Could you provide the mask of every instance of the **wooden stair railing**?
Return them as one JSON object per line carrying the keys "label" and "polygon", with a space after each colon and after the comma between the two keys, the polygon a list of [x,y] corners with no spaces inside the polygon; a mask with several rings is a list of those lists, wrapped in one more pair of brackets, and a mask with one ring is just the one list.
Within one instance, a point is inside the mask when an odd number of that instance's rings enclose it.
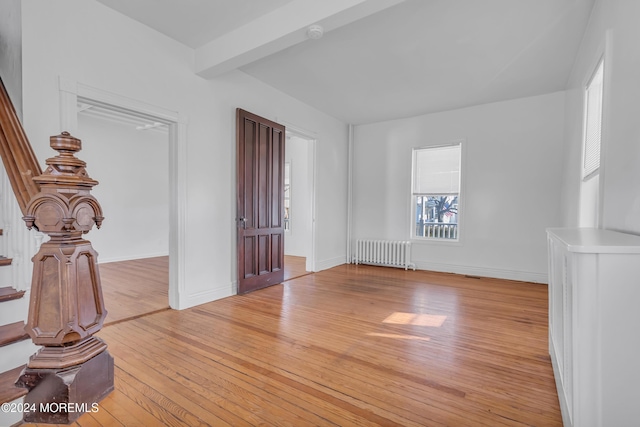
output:
{"label": "wooden stair railing", "polygon": [[39,184],[31,179],[40,175],[42,171],[6,90],[4,84],[0,78],[0,154],[10,182],[23,216],[31,199],[40,191]]}
{"label": "wooden stair railing", "polygon": [[31,408],[47,408],[52,401],[58,410],[51,412],[37,410],[25,412],[23,421],[37,423],[70,424],[83,412],[82,408],[90,408],[114,389],[114,364],[106,343],[93,335],[102,328],[107,312],[104,306],[96,253],[89,242],[81,237],[96,225],[99,229],[103,219],[101,206],[89,191],[99,183],[88,176],[85,162],[75,157],[75,153],[81,150],[81,141],[66,132],[50,138],[50,146],[59,153],[46,161],[47,169],[42,172],[6,90],[0,79],[0,154],[27,226],[50,236],[50,240],[42,244],[33,259],[34,265],[28,319],[24,329],[35,344],[44,347],[30,358],[16,385],[28,389],[24,402]]}

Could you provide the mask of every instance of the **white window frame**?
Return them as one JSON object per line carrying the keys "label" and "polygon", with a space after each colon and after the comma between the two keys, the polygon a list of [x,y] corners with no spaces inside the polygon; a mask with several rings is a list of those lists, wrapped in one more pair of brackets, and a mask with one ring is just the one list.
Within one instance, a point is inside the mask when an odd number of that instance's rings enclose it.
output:
{"label": "white window frame", "polygon": [[[452,244],[456,245],[460,243],[462,234],[462,229],[464,202],[463,198],[464,188],[466,140],[462,139],[456,139],[444,144],[423,146],[412,148],[411,157],[411,179],[409,196],[410,216],[410,233],[411,239],[417,243],[423,243]],[[457,233],[455,238],[430,237],[420,236],[416,234],[416,226],[417,222],[415,205],[417,196],[414,193],[414,185],[416,170],[416,154],[419,150],[440,148],[445,147],[454,146],[460,145],[460,172],[459,181],[457,224]]]}

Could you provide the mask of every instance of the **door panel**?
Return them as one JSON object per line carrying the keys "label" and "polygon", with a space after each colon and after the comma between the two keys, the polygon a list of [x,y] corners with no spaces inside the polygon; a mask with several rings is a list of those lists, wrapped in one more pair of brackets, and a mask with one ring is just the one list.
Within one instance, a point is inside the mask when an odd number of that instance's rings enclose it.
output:
{"label": "door panel", "polygon": [[238,293],[243,294],[251,291],[282,282],[284,275],[284,229],[283,225],[284,207],[284,160],[285,128],[281,125],[240,109],[237,109],[237,193]]}
{"label": "door panel", "polygon": [[284,265],[283,266],[284,254],[283,250],[284,246],[283,237],[281,234],[274,234],[271,239],[272,247],[271,246],[272,260],[272,268],[277,269],[283,269]]}
{"label": "door panel", "polygon": [[274,198],[272,199],[271,214],[271,227],[276,228],[284,227],[283,223],[284,219],[284,157],[285,138],[283,133],[283,140],[281,144],[274,143],[272,146],[272,159],[271,163],[272,167],[272,182],[272,193],[281,192],[283,197]]}
{"label": "door panel", "polygon": [[245,237],[244,240],[244,276],[249,277],[254,276],[258,274],[256,265],[255,264],[255,257],[253,256],[255,249],[255,235],[250,237]]}

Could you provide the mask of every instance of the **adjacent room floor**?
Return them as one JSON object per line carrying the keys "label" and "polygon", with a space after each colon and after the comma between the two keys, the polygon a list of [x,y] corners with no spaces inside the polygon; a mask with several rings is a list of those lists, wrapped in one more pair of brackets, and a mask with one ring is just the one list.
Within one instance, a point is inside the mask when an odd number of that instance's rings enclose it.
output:
{"label": "adjacent room floor", "polygon": [[169,308],[168,297],[169,267],[169,256],[99,264],[99,269],[105,306],[108,313],[105,324],[112,324]]}
{"label": "adjacent room floor", "polygon": [[[166,256],[100,264],[99,266],[104,299],[108,314],[105,324],[110,324],[137,317],[169,308],[168,297],[169,257]],[[311,273],[305,270],[306,258],[294,256],[285,256],[285,281]]]}
{"label": "adjacent room floor", "polygon": [[285,264],[284,279],[285,281],[290,280],[294,278],[300,277],[312,273],[307,271],[306,270],[306,257],[291,256],[285,255]]}

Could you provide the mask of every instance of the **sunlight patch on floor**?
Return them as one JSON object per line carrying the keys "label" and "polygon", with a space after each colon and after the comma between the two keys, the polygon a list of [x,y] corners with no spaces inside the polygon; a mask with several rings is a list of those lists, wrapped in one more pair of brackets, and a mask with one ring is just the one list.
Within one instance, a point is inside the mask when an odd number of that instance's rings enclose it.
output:
{"label": "sunlight patch on floor", "polygon": [[447,317],[448,316],[442,315],[421,314],[413,313],[395,312],[382,321],[383,323],[392,324],[409,325],[422,326],[439,327],[443,324]]}
{"label": "sunlight patch on floor", "polygon": [[411,335],[392,334],[382,333],[367,333],[367,336],[378,337],[387,338],[398,339],[411,340],[430,341],[430,337],[422,337]]}

